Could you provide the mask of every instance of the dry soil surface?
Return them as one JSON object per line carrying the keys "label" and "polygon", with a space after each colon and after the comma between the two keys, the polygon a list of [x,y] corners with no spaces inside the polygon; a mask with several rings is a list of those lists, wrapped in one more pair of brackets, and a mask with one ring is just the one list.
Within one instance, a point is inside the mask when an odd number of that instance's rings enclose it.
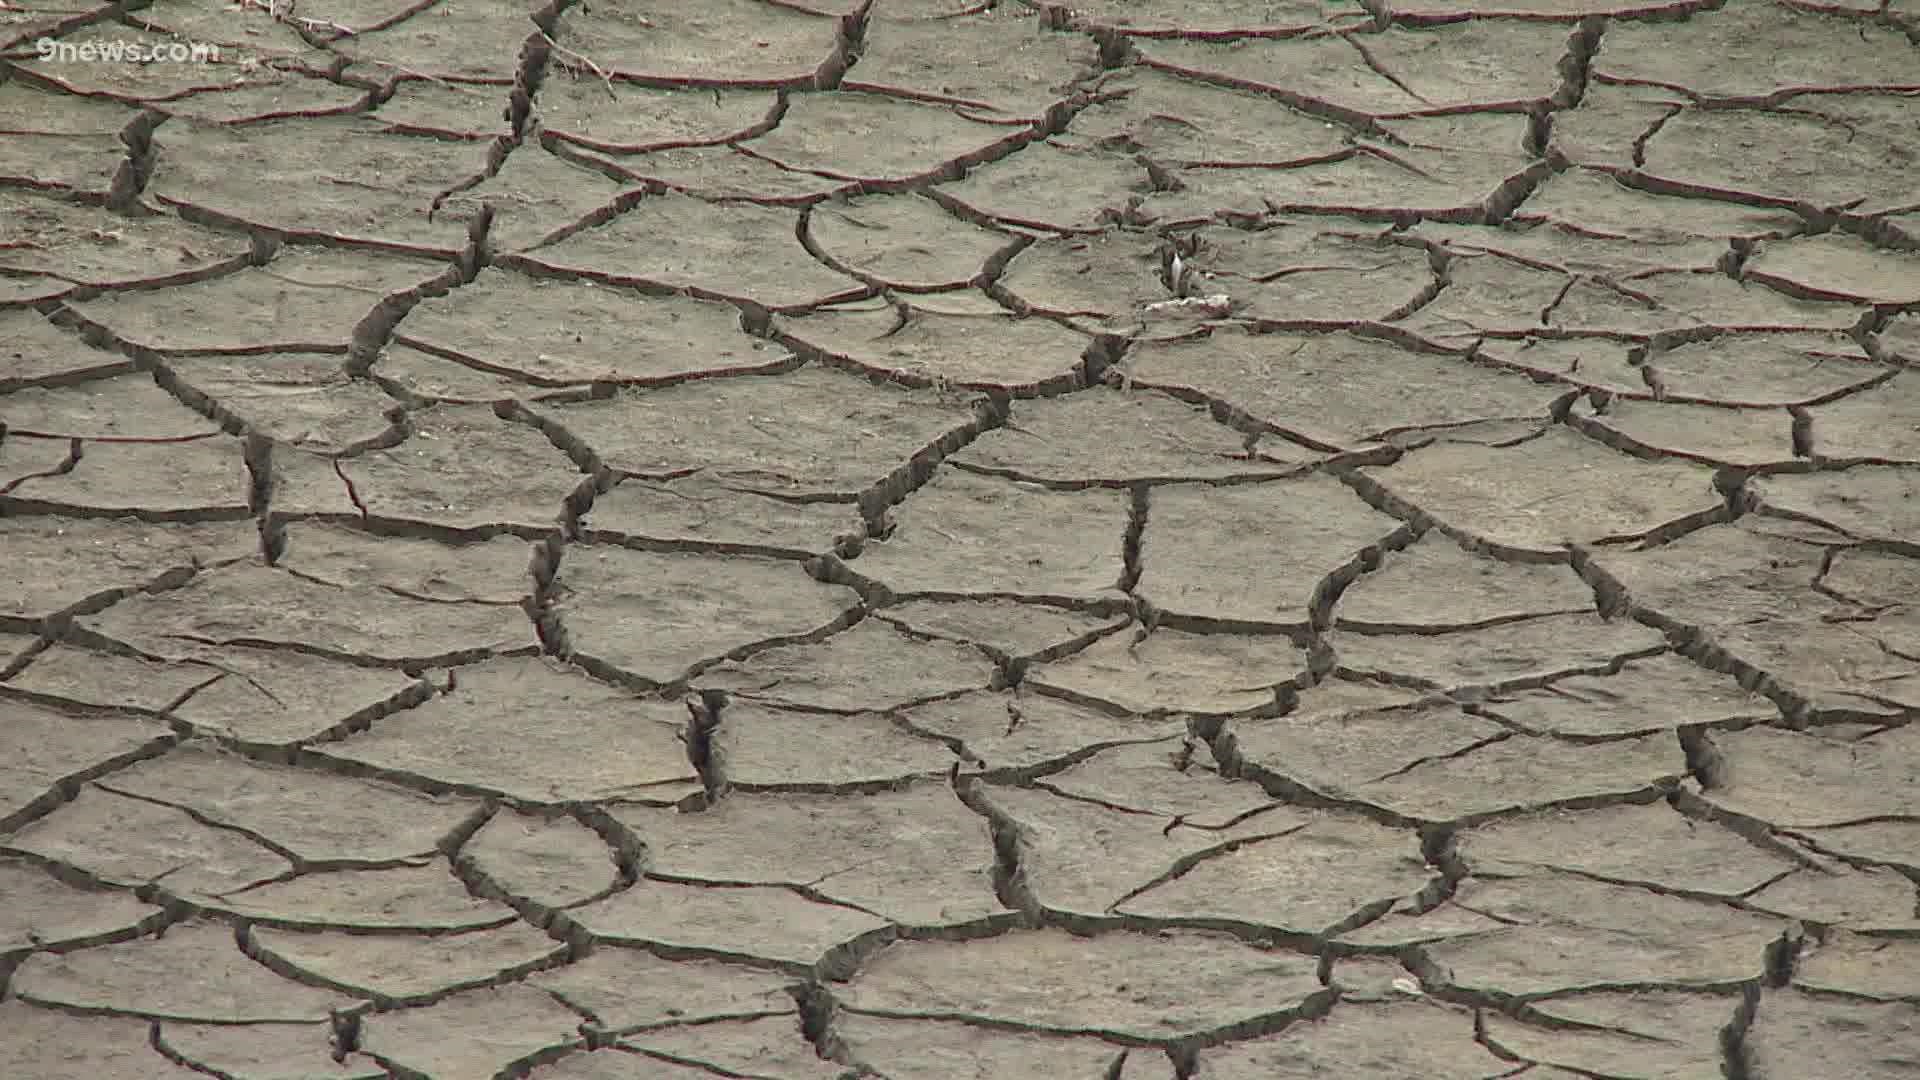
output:
{"label": "dry soil surface", "polygon": [[1369,0],[1361,6],[1244,0],[552,0],[249,0],[55,7],[0,2],[0,887],[0,1076],[7,1080],[829,1078],[1872,1080],[1920,1075],[1920,13],[1914,0]]}

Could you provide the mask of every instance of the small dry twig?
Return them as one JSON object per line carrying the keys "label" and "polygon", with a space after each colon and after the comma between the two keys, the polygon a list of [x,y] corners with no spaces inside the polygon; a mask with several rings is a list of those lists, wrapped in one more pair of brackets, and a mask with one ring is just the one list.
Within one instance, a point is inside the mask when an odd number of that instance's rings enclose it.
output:
{"label": "small dry twig", "polygon": [[310,31],[320,29],[332,31],[346,37],[357,36],[358,30],[329,20],[293,16],[295,0],[236,0],[237,7],[241,10],[257,9],[267,12],[274,21],[285,24],[297,24]]}
{"label": "small dry twig", "polygon": [[545,31],[541,31],[541,36],[552,49],[559,53],[572,58],[592,71],[601,79],[611,99],[619,100],[613,88],[612,75],[595,62],[582,54],[562,46]]}

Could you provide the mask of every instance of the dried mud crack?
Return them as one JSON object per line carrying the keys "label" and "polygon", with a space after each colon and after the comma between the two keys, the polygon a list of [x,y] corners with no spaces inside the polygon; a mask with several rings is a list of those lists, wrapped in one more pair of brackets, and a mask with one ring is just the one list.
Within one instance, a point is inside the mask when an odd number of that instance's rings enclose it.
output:
{"label": "dried mud crack", "polygon": [[1305,4],[828,0],[341,6],[181,3],[0,10],[0,1076],[35,1080],[314,1077],[450,1080],[1437,1077],[1907,1078],[1920,1060],[1920,12],[1911,4],[1592,0]]}

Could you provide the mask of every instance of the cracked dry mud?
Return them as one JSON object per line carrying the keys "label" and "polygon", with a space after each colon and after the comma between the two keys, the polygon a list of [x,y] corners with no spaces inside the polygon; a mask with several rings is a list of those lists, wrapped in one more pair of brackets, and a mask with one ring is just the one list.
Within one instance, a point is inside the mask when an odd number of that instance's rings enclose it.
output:
{"label": "cracked dry mud", "polygon": [[[1912,0],[1370,0],[1360,6],[1247,0],[555,0],[49,5],[0,3],[0,1069],[7,1080],[827,1078],[1874,1080],[1920,1076],[1920,11]],[[216,42],[213,64],[72,62],[37,54],[45,35],[73,44]]]}

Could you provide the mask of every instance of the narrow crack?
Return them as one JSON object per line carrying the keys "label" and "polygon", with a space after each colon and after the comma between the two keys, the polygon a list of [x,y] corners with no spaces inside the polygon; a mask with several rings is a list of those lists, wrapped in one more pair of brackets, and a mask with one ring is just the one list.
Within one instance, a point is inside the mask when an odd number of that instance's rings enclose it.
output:
{"label": "narrow crack", "polygon": [[949,775],[954,794],[965,807],[985,820],[993,843],[994,855],[991,874],[995,896],[1001,905],[1019,914],[1024,924],[1028,927],[1042,925],[1045,910],[1027,880],[1021,858],[1022,846],[1022,827],[1017,820],[993,806],[980,790],[978,777],[961,772],[960,764],[956,761]]}

